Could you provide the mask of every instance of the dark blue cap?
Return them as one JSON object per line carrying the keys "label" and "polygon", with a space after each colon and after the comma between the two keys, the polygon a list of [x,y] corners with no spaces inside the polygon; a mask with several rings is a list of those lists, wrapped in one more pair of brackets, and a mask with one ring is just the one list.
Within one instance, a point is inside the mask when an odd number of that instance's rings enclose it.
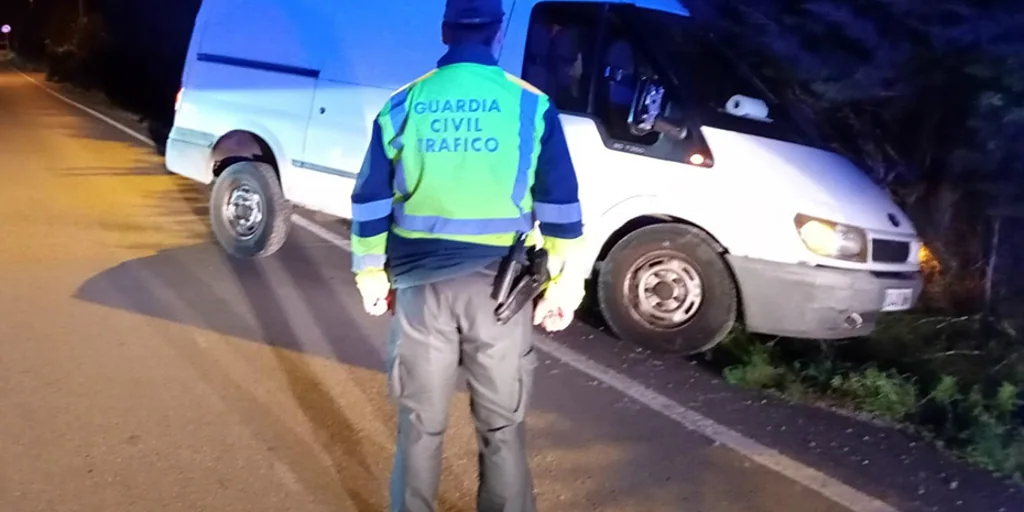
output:
{"label": "dark blue cap", "polygon": [[481,24],[498,23],[503,20],[504,14],[501,0],[447,0],[444,15],[444,22],[458,24]]}

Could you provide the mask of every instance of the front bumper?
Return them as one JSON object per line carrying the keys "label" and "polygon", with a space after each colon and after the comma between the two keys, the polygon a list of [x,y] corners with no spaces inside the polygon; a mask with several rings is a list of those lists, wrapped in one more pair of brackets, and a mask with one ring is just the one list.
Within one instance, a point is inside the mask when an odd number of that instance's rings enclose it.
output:
{"label": "front bumper", "polygon": [[913,289],[913,304],[918,301],[923,284],[920,272],[900,273],[881,273],[859,270],[849,270],[780,263],[729,255],[727,258],[736,276],[741,298],[746,327],[749,332],[798,338],[819,339],[837,339],[867,336],[874,330],[881,312],[886,289]]}

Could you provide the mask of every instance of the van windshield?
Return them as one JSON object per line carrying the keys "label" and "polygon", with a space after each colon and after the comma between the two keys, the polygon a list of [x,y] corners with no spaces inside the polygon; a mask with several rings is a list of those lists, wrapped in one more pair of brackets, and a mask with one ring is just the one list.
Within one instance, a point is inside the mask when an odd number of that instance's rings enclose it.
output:
{"label": "van windshield", "polygon": [[[790,107],[773,95],[724,48],[701,30],[691,18],[643,8],[633,8],[631,16],[636,32],[646,39],[646,46],[652,50],[663,68],[680,88],[679,94],[691,108],[695,108],[703,125],[805,145],[819,147],[821,143],[810,134],[810,119],[797,119]],[[735,94],[763,100],[768,106],[768,120],[752,119],[730,114],[725,108]]]}

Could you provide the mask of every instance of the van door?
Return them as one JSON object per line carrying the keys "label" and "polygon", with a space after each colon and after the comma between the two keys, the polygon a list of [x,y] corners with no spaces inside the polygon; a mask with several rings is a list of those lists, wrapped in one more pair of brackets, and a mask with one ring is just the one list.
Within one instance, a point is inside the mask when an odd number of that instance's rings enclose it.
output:
{"label": "van door", "polygon": [[[393,92],[433,69],[445,49],[441,41],[440,22],[444,6],[444,0],[419,0],[415,2],[395,2],[384,17],[376,9],[344,9],[335,21],[331,43],[330,58],[318,81],[302,161],[296,162],[305,172],[311,207],[344,218],[351,218],[350,197],[369,144],[372,123]],[[422,21],[436,18],[437,24]]]}
{"label": "van door", "polygon": [[522,69],[522,77],[548,94],[562,113],[561,119],[572,158],[578,174],[582,211],[587,232],[605,235],[620,226],[602,226],[602,218],[617,205],[630,200],[645,198],[651,210],[643,213],[673,213],[655,210],[658,206],[652,199],[669,196],[675,201],[703,206],[716,199],[705,194],[680,195],[682,191],[705,190],[711,177],[710,170],[690,163],[690,157],[702,149],[703,141],[698,133],[682,142],[656,132],[637,137],[630,129],[629,117],[638,76],[653,73],[652,66],[615,14],[627,9],[596,2],[547,1],[538,3],[531,9],[514,10],[501,58],[502,66],[514,74]]}
{"label": "van door", "polygon": [[351,218],[350,198],[369,143],[373,119],[389,96],[389,92],[384,89],[368,87],[321,78],[317,83],[313,101],[313,110],[306,133],[303,159],[292,162],[301,176],[303,200],[307,207],[343,218]]}

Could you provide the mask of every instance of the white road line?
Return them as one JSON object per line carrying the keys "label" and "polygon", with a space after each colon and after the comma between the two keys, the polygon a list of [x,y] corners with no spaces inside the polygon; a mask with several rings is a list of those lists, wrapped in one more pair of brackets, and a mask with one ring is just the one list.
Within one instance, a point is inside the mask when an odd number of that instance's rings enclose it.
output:
{"label": "white road line", "polygon": [[[900,512],[895,507],[845,484],[708,418],[684,406],[630,378],[602,365],[571,349],[553,342],[538,335],[534,343],[538,348],[574,368],[617,390],[672,420],[684,427],[732,449],[746,457],[819,493],[838,504],[854,512]],[[123,131],[127,134],[151,146],[156,145],[149,138],[98,112],[63,96],[21,72],[26,78],[61,100]],[[341,249],[351,252],[350,242],[341,236],[296,213],[293,217],[294,223]]]}
{"label": "white road line", "polygon": [[155,143],[148,137],[139,133],[117,121],[97,111],[65,97],[37,81],[23,72],[18,71],[23,77],[37,85],[45,91],[64,102],[76,107],[97,118],[117,128],[136,139],[150,146],[155,147]]}
{"label": "white road line", "polygon": [[292,214],[293,223],[311,232],[324,240],[349,252],[352,251],[350,241],[320,225],[311,220],[305,218],[298,214]]}

